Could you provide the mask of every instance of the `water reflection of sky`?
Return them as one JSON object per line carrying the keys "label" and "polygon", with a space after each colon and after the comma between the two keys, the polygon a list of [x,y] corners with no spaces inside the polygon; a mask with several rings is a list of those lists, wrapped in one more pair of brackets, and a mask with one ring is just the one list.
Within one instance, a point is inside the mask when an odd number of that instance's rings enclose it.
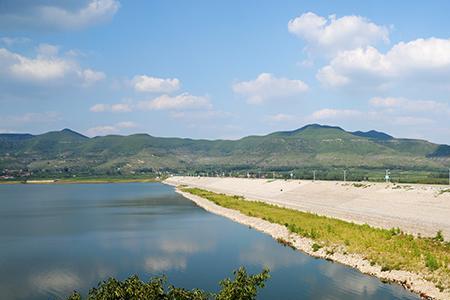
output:
{"label": "water reflection of sky", "polygon": [[272,276],[261,296],[265,299],[281,298],[288,299],[416,299],[416,297],[397,286],[385,285],[375,278],[363,275],[358,272],[340,265],[312,258],[278,244],[268,236],[202,210],[189,201],[174,193],[172,188],[158,184],[115,184],[111,185],[34,185],[0,186],[1,203],[0,208],[0,287],[4,299],[45,299],[65,296],[75,289],[85,292],[99,281],[112,276],[124,278],[136,273],[144,279],[154,275],[167,274],[173,284],[188,288],[199,287],[216,291],[218,280],[231,275],[231,271],[244,264],[252,272],[258,272],[264,267],[270,267]]}

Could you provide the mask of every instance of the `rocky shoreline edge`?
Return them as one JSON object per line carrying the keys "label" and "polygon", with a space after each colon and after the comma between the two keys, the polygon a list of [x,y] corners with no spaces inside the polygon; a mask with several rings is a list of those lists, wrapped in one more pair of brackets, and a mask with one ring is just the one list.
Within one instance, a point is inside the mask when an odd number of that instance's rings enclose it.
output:
{"label": "rocky shoreline edge", "polygon": [[[390,282],[399,284],[405,288],[417,294],[424,299],[448,300],[450,297],[450,292],[442,292],[431,282],[426,280],[420,275],[405,271],[396,270],[382,271],[381,266],[373,265],[361,256],[353,254],[349,254],[339,251],[322,248],[314,251],[313,247],[314,241],[308,238],[302,237],[289,231],[286,227],[281,225],[272,223],[255,217],[251,217],[234,210],[222,207],[208,200],[192,194],[184,192],[176,187],[176,192],[189,199],[204,209],[212,213],[226,217],[234,221],[248,226],[262,232],[268,234],[278,241],[294,248],[314,257],[321,258],[331,261],[340,263],[357,269],[363,273],[374,276],[385,282]],[[166,183],[170,185],[174,184]]]}

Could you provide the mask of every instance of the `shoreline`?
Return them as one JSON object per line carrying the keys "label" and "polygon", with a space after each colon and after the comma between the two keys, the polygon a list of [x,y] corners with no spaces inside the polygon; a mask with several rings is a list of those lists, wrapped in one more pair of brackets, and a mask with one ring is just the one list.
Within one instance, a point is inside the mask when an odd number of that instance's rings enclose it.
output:
{"label": "shoreline", "polygon": [[107,184],[118,183],[144,183],[159,182],[163,181],[159,179],[107,179],[99,178],[97,179],[83,179],[77,180],[67,179],[52,179],[38,180],[16,181],[18,180],[12,181],[0,181],[0,185],[5,184],[3,185],[12,184],[10,185],[17,184],[104,184],[109,183]]}
{"label": "shoreline", "polygon": [[226,217],[238,223],[245,225],[272,236],[275,240],[284,241],[290,246],[311,256],[324,259],[343,264],[356,269],[365,274],[371,275],[376,277],[383,281],[396,283],[426,299],[450,299],[450,292],[442,292],[431,282],[426,280],[421,276],[417,274],[405,271],[394,270],[388,271],[382,271],[381,266],[373,265],[361,256],[353,254],[346,254],[338,252],[330,253],[324,247],[314,252],[313,247],[314,241],[291,232],[284,226],[266,221],[259,218],[247,216],[237,211],[220,206],[206,199],[179,190],[176,185],[166,181],[162,182],[175,187],[176,192],[182,195],[204,209],[212,213]]}

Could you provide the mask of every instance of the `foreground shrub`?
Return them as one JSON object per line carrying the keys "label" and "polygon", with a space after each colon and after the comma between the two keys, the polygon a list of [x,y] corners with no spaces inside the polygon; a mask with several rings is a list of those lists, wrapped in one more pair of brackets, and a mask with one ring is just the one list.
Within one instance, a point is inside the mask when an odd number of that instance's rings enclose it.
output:
{"label": "foreground shrub", "polygon": [[234,279],[225,279],[220,282],[221,290],[216,294],[197,289],[189,290],[167,285],[167,277],[155,277],[150,279],[147,283],[140,280],[137,275],[132,276],[123,281],[112,278],[99,283],[97,287],[91,289],[85,299],[79,293],[75,291],[67,300],[80,300],[84,299],[89,300],[206,300],[210,299],[223,300],[252,300],[256,298],[259,288],[263,288],[266,280],[270,277],[267,268],[259,274],[252,275],[248,275],[246,269],[242,267],[234,272]]}

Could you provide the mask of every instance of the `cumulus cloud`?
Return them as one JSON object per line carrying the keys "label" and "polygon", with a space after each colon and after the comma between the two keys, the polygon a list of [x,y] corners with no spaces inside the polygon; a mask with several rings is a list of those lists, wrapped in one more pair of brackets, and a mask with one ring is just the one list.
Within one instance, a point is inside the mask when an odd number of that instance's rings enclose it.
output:
{"label": "cumulus cloud", "polygon": [[133,78],[132,83],[135,90],[139,92],[162,93],[170,93],[179,90],[180,86],[180,80],[176,78],[167,78],[167,79],[148,76],[146,75],[138,75]]}
{"label": "cumulus cloud", "polygon": [[91,137],[96,136],[114,134],[119,134],[125,129],[129,129],[134,128],[138,126],[136,123],[129,121],[122,121],[124,122],[120,122],[113,125],[105,125],[93,127],[86,130],[86,134]]}
{"label": "cumulus cloud", "polygon": [[188,93],[184,93],[174,96],[172,96],[165,94],[149,100],[145,100],[134,103],[131,101],[123,103],[107,104],[100,103],[93,105],[90,109],[91,112],[99,113],[104,112],[116,112],[114,113],[130,112],[140,110],[146,111],[149,110],[167,110],[171,112],[171,116],[175,118],[189,118],[195,115],[201,116],[203,118],[209,118],[215,116],[220,116],[225,113],[223,112],[212,110],[213,107],[208,97],[204,96],[195,96]]}
{"label": "cumulus cloud", "polygon": [[90,69],[86,69],[82,71],[81,72],[81,76],[83,79],[85,85],[91,85],[95,83],[104,79],[105,79],[106,75],[103,72],[97,71]]}
{"label": "cumulus cloud", "polygon": [[212,108],[211,104],[208,97],[202,96],[195,96],[188,93],[183,93],[176,96],[162,95],[158,97],[151,100],[145,101],[140,101],[137,105],[139,109],[146,110],[175,110],[198,109],[207,109]]}
{"label": "cumulus cloud", "polygon": [[317,15],[311,12],[307,12],[298,17],[290,20],[288,24],[288,31],[305,40],[309,50],[319,50],[330,54],[334,54],[340,51],[352,49],[389,41],[389,31],[387,27],[378,25],[363,17],[351,15],[338,18],[333,14],[327,18]]}
{"label": "cumulus cloud", "polygon": [[428,38],[430,39],[418,39],[407,43],[401,42],[393,46],[387,53],[383,54],[373,47],[359,48],[352,50],[340,52],[329,64],[319,70],[316,77],[325,85],[333,87],[345,86],[352,84],[363,84],[376,87],[380,87],[384,84],[412,80],[417,80],[439,82],[445,81],[448,83],[450,76],[450,39]]}
{"label": "cumulus cloud", "polygon": [[83,6],[75,6],[67,1],[54,2],[52,6],[45,1],[15,1],[7,0],[4,5],[4,9],[0,13],[0,26],[5,28],[24,29],[36,29],[34,28],[55,30],[68,29],[80,29],[95,24],[107,21],[113,17],[120,7],[120,3],[116,0],[90,0]]}
{"label": "cumulus cloud", "polygon": [[232,88],[235,93],[245,97],[250,104],[259,104],[268,100],[292,97],[303,93],[308,90],[308,85],[300,80],[295,80],[284,78],[278,78],[269,73],[261,73],[256,79],[248,81],[244,81],[233,84]]}
{"label": "cumulus cloud", "polygon": [[74,70],[75,67],[73,63],[57,57],[46,57],[39,55],[34,58],[29,58],[16,53],[11,52],[4,48],[0,48],[0,64],[1,68],[0,72],[17,79],[36,81],[43,81],[62,78],[67,73]]}
{"label": "cumulus cloud", "polygon": [[71,82],[76,81],[84,85],[89,85],[105,78],[105,74],[101,72],[90,69],[83,69],[75,61],[62,57],[58,55],[59,50],[57,46],[46,44],[41,44],[37,49],[37,55],[34,57],[29,57],[16,53],[10,51],[4,48],[0,48],[0,76],[5,77],[5,80],[16,80],[24,82],[39,83],[50,83],[61,82],[65,79],[70,79]]}
{"label": "cumulus cloud", "polygon": [[310,117],[314,120],[331,120],[335,119],[352,118],[358,116],[362,114],[360,111],[348,109],[334,109],[326,108],[314,112]]}

